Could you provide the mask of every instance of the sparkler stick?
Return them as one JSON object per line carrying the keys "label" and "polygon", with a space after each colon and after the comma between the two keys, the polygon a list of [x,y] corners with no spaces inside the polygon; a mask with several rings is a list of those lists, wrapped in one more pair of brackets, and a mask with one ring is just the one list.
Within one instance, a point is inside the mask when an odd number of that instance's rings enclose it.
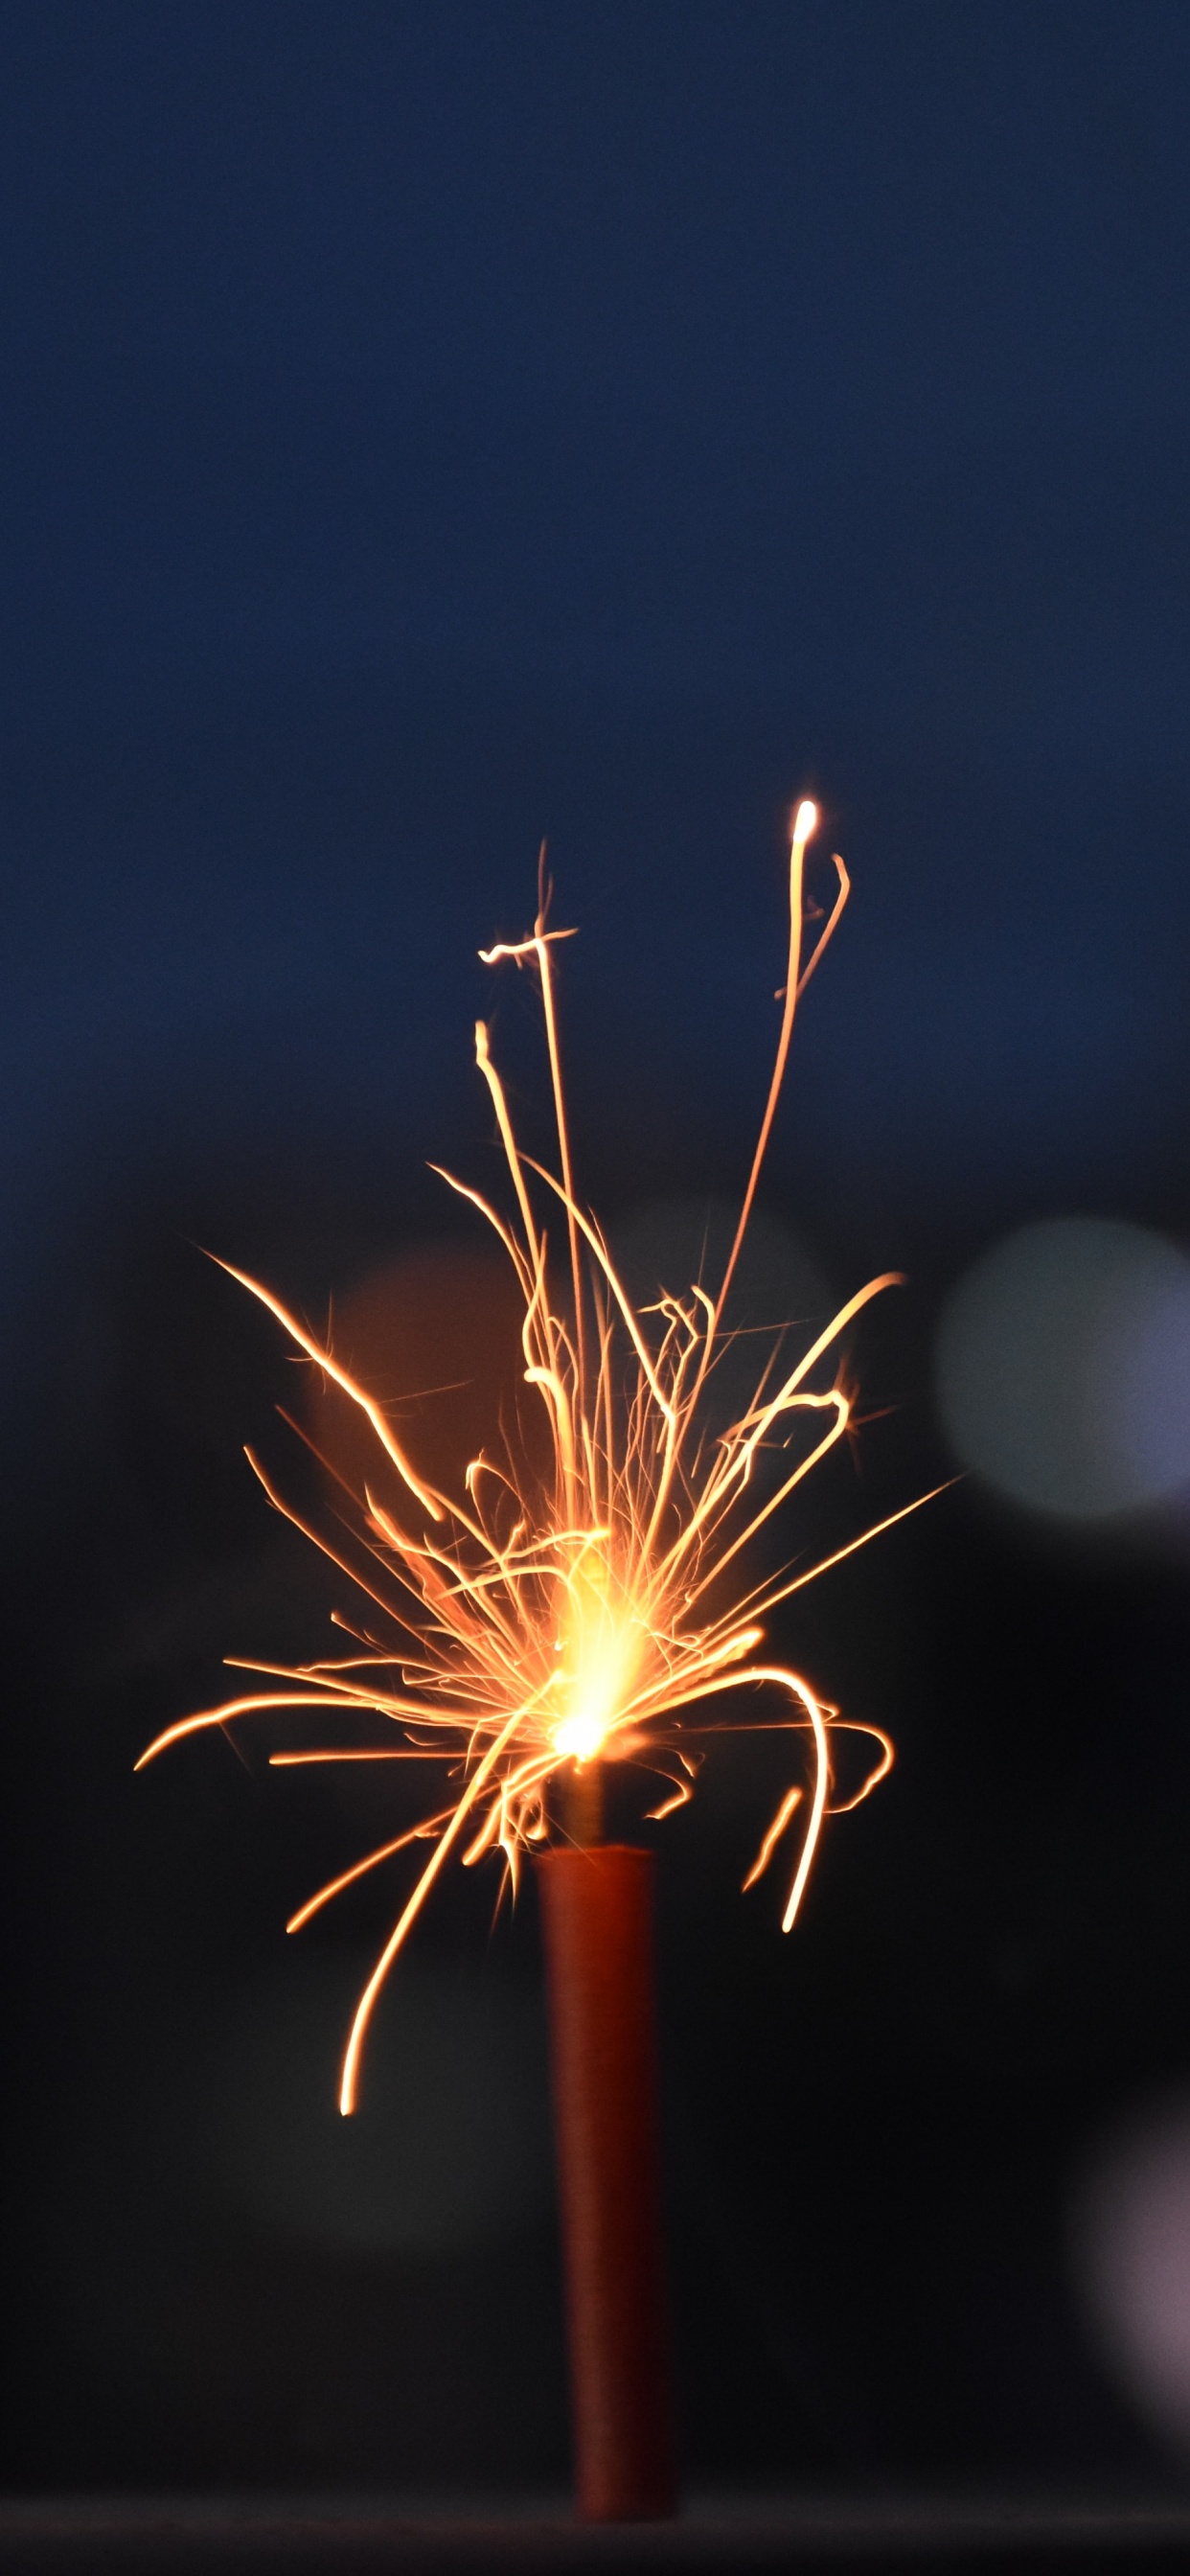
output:
{"label": "sparkler stick", "polygon": [[577,2501],[583,2519],[601,2521],[660,2517],[674,2510],[675,2482],[663,2267],[652,1963],[652,1851],[617,1845],[549,1849],[536,1860],[546,1950],[563,2252],[566,2281]]}
{"label": "sparkler stick", "polygon": [[[728,1262],[714,1292],[699,1280],[638,1310],[620,1278],[600,1226],[577,1199],[566,1118],[554,973],[556,943],[544,874],[532,936],[480,954],[528,969],[540,980],[558,1170],[522,1151],[483,1023],[476,1030],[476,1063],[490,1095],[509,1186],[502,1208],[450,1174],[441,1175],[493,1228],[517,1284],[525,1402],[541,1406],[544,1441],[511,1424],[499,1453],[474,1456],[454,1493],[426,1474],[374,1395],[267,1287],[233,1270],[375,1440],[375,1485],[344,1489],[334,1543],[295,1511],[249,1451],[269,1503],[321,1549],[355,1593],[354,1613],[333,1615],[360,1651],[295,1667],[255,1661],[241,1668],[270,1682],[170,1725],[144,1752],[138,1769],[183,1737],[290,1709],[318,1709],[335,1740],[272,1757],[281,1764],[394,1758],[441,1767],[423,1821],[383,1842],[312,1895],[290,1919],[292,1932],[372,1872],[425,1852],[357,2008],[342,2064],[340,2110],[354,2111],[366,2035],[378,1993],[448,1857],[468,1867],[497,1852],[513,1895],[525,1853],[537,1851],[550,1974],[581,2492],[588,2513],[663,2511],[672,2491],[661,2303],[647,1853],[598,1843],[598,1818],[570,1813],[570,1848],[557,1847],[549,1785],[568,1780],[590,1802],[607,1763],[629,1764],[664,1783],[654,1820],[689,1802],[708,1738],[731,1729],[786,1729],[796,1759],[744,1885],[795,1846],[781,1927],[793,1927],[827,1819],[860,1803],[891,1765],[892,1747],[880,1728],[842,1717],[794,1670],[758,1656],[768,1613],[915,1507],[914,1502],[799,1570],[745,1574],[751,1543],[850,1429],[854,1401],[840,1339],[893,1273],[856,1290],[790,1369],[777,1326],[751,1402],[738,1419],[711,1429],[716,1366],[731,1337],[723,1321],[784,1078],[798,1000],[832,936],[848,894],[847,870],[836,857],[837,895],[816,945],[803,963],[804,866],[818,814],[803,801],[791,827],[789,953],[774,1071]],[[834,1799],[832,1745],[837,1733],[870,1738],[874,1757],[857,1790]],[[763,1452],[780,1457],[775,1489],[757,1492]],[[549,1243],[561,1209],[567,1258],[559,1274]],[[776,1714],[749,1714],[758,1694]],[[722,1703],[704,1725],[701,1703]]]}

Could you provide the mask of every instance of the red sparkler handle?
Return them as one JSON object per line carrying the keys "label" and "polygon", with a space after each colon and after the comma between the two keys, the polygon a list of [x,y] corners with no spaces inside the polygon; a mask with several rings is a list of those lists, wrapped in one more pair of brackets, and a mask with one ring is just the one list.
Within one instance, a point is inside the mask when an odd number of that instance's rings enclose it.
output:
{"label": "red sparkler handle", "polygon": [[577,2499],[581,2518],[594,2521],[660,2518],[674,2512],[676,2499],[662,2231],[652,1939],[653,1853],[617,1845],[550,1849],[538,1858],[548,1982],[562,2235],[567,2295]]}

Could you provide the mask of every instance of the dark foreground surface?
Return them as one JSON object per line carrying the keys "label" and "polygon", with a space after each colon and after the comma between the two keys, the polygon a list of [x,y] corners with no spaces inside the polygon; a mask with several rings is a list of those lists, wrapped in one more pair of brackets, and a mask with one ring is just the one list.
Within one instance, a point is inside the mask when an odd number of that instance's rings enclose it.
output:
{"label": "dark foreground surface", "polygon": [[75,2498],[9,2501],[0,2506],[0,2566],[5,2570],[307,2570],[439,2570],[599,2568],[900,2568],[922,2562],[936,2568],[1047,2568],[1073,2564],[1103,2570],[1190,2564],[1190,2503],[1112,2504],[979,2499],[875,2502],[795,2500],[693,2502],[676,2522],[652,2526],[579,2528],[556,2505],[480,2507],[463,2512],[385,2501]]}

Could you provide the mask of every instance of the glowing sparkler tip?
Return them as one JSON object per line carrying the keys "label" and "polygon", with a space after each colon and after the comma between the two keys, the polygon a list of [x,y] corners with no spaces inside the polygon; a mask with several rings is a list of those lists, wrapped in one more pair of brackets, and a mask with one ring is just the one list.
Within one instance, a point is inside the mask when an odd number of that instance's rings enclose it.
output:
{"label": "glowing sparkler tip", "polygon": [[798,805],[793,817],[791,838],[796,842],[806,843],[816,830],[819,820],[818,806],[812,800],[804,799]]}
{"label": "glowing sparkler tip", "polygon": [[552,1742],[555,1754],[562,1759],[572,1758],[579,1766],[599,1757],[604,1744],[607,1726],[598,1719],[578,1716],[570,1719],[554,1730]]}

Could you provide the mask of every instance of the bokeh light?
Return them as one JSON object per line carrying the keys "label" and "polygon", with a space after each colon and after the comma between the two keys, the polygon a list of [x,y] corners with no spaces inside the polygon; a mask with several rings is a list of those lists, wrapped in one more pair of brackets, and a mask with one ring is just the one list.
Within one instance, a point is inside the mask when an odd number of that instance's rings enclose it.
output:
{"label": "bokeh light", "polygon": [[1076,2184],[1071,2211],[1071,2251],[1077,2289],[1095,2341],[1112,2374],[1153,2429],[1180,2448],[1190,2448],[1190,2100],[1178,2099],[1137,2114],[1094,2151]]}
{"label": "bokeh light", "polygon": [[981,1258],[954,1289],[941,1319],[937,1348],[937,1391],[943,1425],[959,1459],[1000,1492],[1038,1511],[1086,1523],[1167,1501],[1190,1482],[1190,1263],[1172,1244],[1134,1224],[1082,1216],[1041,1221],[1013,1233]]}

